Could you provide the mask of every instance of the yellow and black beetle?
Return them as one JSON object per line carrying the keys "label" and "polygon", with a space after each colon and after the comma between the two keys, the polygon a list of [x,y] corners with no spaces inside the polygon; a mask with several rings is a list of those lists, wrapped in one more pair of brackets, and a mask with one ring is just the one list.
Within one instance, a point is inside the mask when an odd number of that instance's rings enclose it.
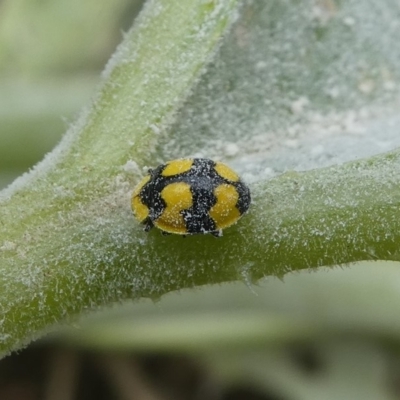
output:
{"label": "yellow and black beetle", "polygon": [[132,210],[137,219],[145,226],[144,230],[149,231],[154,225],[166,234],[177,234],[181,235],[204,234],[209,233],[215,236],[222,236],[222,230],[236,223],[239,219],[249,208],[251,201],[249,189],[232,169],[222,163],[203,158],[189,158],[170,161],[148,172],[134,190],[132,198]]}

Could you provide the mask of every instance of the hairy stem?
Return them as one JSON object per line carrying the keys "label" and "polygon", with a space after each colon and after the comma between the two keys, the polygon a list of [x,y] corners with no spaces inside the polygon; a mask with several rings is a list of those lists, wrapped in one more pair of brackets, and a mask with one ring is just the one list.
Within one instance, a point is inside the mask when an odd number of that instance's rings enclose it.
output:
{"label": "hairy stem", "polygon": [[[149,264],[141,273],[142,263],[136,264],[139,257],[145,259],[146,246],[140,229],[133,224],[129,208],[129,198],[132,187],[141,173],[139,166],[146,165],[157,136],[162,133],[198,79],[201,72],[216,52],[221,39],[229,29],[237,14],[238,2],[234,0],[205,1],[201,0],[178,1],[149,1],[106,68],[104,75],[105,81],[93,103],[69,131],[62,142],[42,163],[3,192],[0,198],[0,351],[6,352],[28,342],[51,324],[90,307],[129,296],[137,297],[143,293],[143,285],[148,279],[148,273],[153,267]],[[159,288],[150,291],[160,292]]]}

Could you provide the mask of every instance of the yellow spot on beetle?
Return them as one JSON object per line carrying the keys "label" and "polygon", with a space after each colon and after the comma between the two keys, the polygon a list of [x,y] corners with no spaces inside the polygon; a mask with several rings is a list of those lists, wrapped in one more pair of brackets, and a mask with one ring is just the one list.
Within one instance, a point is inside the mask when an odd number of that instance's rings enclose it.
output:
{"label": "yellow spot on beetle", "polygon": [[159,228],[170,233],[183,234],[187,234],[186,224],[180,211],[190,208],[193,203],[192,193],[191,193],[189,184],[182,182],[177,182],[167,185],[161,192],[161,196],[167,205],[162,215],[153,223]]}
{"label": "yellow spot on beetle", "polygon": [[140,197],[135,195],[132,199],[132,209],[136,218],[141,222],[142,222],[147,218],[149,214],[149,210],[147,206],[142,203]]}
{"label": "yellow spot on beetle", "polygon": [[226,165],[222,163],[217,162],[215,166],[215,169],[217,172],[221,177],[231,181],[235,182],[239,181],[239,176],[230,168]]}
{"label": "yellow spot on beetle", "polygon": [[214,191],[214,195],[216,196],[217,200],[216,204],[211,208],[209,214],[214,221],[216,225],[217,229],[223,229],[235,223],[240,217],[240,213],[236,206],[239,196],[238,192],[234,186],[227,184],[220,184]]}
{"label": "yellow spot on beetle", "polygon": [[193,164],[193,159],[182,159],[178,160],[175,160],[170,162],[166,164],[166,166],[162,172],[162,176],[172,176],[186,172],[190,170]]}

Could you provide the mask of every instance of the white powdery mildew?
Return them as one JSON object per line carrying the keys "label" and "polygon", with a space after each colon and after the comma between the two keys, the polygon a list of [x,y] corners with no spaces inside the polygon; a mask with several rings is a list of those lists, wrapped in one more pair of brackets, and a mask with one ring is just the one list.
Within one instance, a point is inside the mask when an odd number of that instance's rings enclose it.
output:
{"label": "white powdery mildew", "polygon": [[[249,2],[234,27],[231,34],[223,43],[218,56],[185,105],[166,139],[159,142],[158,151],[167,159],[191,155],[225,160],[236,168],[250,183],[264,180],[289,170],[304,170],[332,165],[390,150],[400,145],[398,132],[399,92],[399,77],[400,51],[392,39],[400,36],[400,27],[391,11],[391,2],[376,3],[371,0],[363,2],[353,0],[326,8],[324,4],[309,0],[305,2]],[[379,14],[379,20],[371,14],[371,8]]]}
{"label": "white powdery mildew", "polygon": [[17,244],[13,242],[9,241],[4,241],[2,246],[0,246],[0,251],[13,251],[17,249]]}

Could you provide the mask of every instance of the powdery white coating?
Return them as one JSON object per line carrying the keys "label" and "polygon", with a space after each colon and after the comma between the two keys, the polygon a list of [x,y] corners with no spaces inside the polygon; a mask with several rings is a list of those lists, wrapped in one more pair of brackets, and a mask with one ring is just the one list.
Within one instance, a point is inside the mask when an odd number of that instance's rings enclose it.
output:
{"label": "powdery white coating", "polygon": [[398,133],[400,49],[393,45],[393,37],[400,37],[400,28],[393,11],[397,6],[390,1],[378,4],[370,0],[362,2],[351,0],[340,4],[311,1],[298,3],[290,2],[249,2],[243,14],[253,18],[243,17],[235,26],[231,35],[221,50],[221,56],[213,64],[195,92],[185,105],[172,130],[173,134],[160,141],[158,147],[159,161],[185,156],[207,157],[228,162],[251,182],[261,181],[289,170],[304,170],[331,165],[383,152],[399,146],[400,140]]}
{"label": "powdery white coating", "polygon": [[[265,239],[269,246],[280,248],[285,237],[290,243],[286,251],[295,253],[299,262],[311,267],[315,265],[315,258],[312,264],[308,264],[310,258],[307,252],[307,246],[320,253],[318,265],[336,264],[344,261],[346,253],[357,249],[360,259],[374,259],[393,254],[396,248],[398,225],[397,221],[399,170],[399,156],[393,155],[371,162],[362,162],[355,164],[343,174],[343,170],[339,167],[322,170],[305,178],[293,172],[287,174],[293,179],[287,180],[287,185],[292,187],[292,194],[282,187],[282,200],[280,204],[279,188],[268,189],[267,185],[263,185],[263,191],[256,196],[261,199],[269,196],[270,200],[275,206],[269,214],[260,213],[259,223],[266,227]],[[392,241],[394,247],[388,250],[380,245],[383,240],[388,247]],[[328,250],[333,242],[337,247],[336,251]],[[330,208],[319,207],[321,200]],[[389,205],[393,205],[393,212],[388,212]],[[266,213],[269,205],[265,204]],[[293,222],[287,225],[288,220]],[[295,221],[300,219],[300,224]],[[375,228],[371,229],[371,223]]]}
{"label": "powdery white coating", "polygon": [[123,167],[123,171],[124,171],[133,175],[140,175],[141,173],[140,167],[138,165],[134,160],[130,160],[126,162],[126,163]]}
{"label": "powdery white coating", "polygon": [[12,251],[16,250],[17,246],[14,242],[8,241],[4,241],[2,246],[0,246],[0,251]]}
{"label": "powdery white coating", "polygon": [[367,117],[356,118],[354,112],[328,116],[309,125],[297,126],[298,135],[296,140],[291,139],[282,142],[278,135],[262,135],[242,144],[240,148],[258,148],[259,151],[249,154],[243,154],[233,161],[237,168],[247,174],[247,181],[252,182],[262,181],[269,178],[291,170],[301,171],[329,166],[378,154],[400,147],[400,137],[399,132],[400,116],[383,109],[375,115]]}

